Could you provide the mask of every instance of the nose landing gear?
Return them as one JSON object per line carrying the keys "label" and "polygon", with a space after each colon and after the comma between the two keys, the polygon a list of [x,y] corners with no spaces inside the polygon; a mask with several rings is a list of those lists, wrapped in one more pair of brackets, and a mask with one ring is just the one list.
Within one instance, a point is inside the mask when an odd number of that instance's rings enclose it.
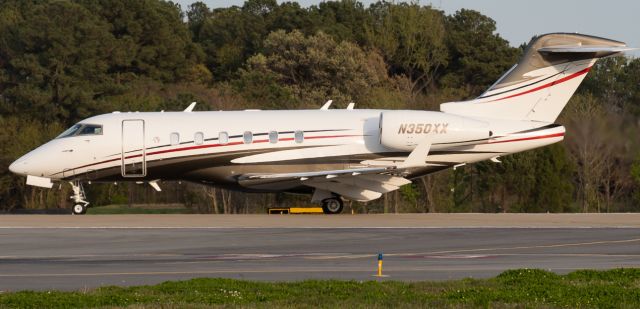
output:
{"label": "nose landing gear", "polygon": [[68,182],[71,184],[74,195],[70,196],[74,203],[72,210],[73,215],[78,215],[85,214],[87,210],[89,203],[86,199],[86,195],[83,187],[81,181],[75,180],[77,181]]}

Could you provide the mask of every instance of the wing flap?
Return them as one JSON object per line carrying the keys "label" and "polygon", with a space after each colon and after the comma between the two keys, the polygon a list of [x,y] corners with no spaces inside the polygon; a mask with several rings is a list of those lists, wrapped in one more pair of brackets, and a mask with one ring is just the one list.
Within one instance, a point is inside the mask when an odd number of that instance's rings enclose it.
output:
{"label": "wing flap", "polygon": [[323,176],[352,174],[355,173],[373,173],[386,172],[395,168],[381,167],[374,167],[372,168],[358,168],[354,169],[332,170],[312,172],[285,173],[253,175],[247,174],[248,179],[267,179],[290,178],[299,178],[306,177],[306,178]]}
{"label": "wing flap", "polygon": [[369,174],[365,175],[361,175],[360,178],[368,179],[374,181],[392,185],[398,187],[411,183],[411,181],[405,178],[397,176],[381,174]]}
{"label": "wing flap", "polygon": [[[238,177],[238,183],[243,186],[259,189],[265,189],[269,187],[282,186],[286,185],[292,188],[300,185],[315,188],[318,193],[334,192],[352,200],[361,201],[368,201],[379,198],[384,193],[398,190],[400,186],[411,183],[411,181],[403,177],[408,169],[422,168],[428,165],[426,161],[431,145],[430,141],[426,140],[418,144],[405,160],[395,165],[389,166],[368,167],[348,169],[305,172],[262,174],[246,174]],[[320,199],[322,194],[314,195],[314,199]]]}
{"label": "wing flap", "polygon": [[364,202],[373,200],[379,198],[382,194],[382,193],[347,184],[336,182],[313,182],[308,184],[308,185],[317,189],[325,190],[331,192],[339,194],[347,198],[352,200]]}
{"label": "wing flap", "polygon": [[[334,181],[343,184],[361,188],[372,191],[383,193],[385,193],[397,190],[399,187],[388,183],[365,179],[355,176],[349,176],[336,178],[335,177]],[[312,186],[315,181],[308,185]],[[322,181],[317,181],[318,182]]]}

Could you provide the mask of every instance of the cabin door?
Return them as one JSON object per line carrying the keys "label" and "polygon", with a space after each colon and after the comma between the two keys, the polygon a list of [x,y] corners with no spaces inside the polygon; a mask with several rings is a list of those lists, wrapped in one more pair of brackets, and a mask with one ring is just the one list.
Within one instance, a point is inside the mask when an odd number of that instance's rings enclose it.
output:
{"label": "cabin door", "polygon": [[134,119],[130,120],[122,120],[122,151],[121,158],[122,162],[121,167],[122,177],[142,177],[146,176],[146,160],[145,137],[145,125],[144,120],[138,119]]}

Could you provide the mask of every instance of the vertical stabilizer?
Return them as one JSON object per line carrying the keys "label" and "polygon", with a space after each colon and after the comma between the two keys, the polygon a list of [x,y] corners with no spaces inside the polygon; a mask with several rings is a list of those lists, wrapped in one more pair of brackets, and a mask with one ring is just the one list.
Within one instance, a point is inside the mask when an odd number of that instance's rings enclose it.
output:
{"label": "vertical stabilizer", "polygon": [[461,102],[454,102],[441,104],[441,111],[465,116],[489,118],[553,122],[558,116],[597,59],[632,49],[626,47],[625,43],[587,35],[564,33],[553,33],[535,37],[531,40],[519,62],[506,73],[479,97],[473,100]]}

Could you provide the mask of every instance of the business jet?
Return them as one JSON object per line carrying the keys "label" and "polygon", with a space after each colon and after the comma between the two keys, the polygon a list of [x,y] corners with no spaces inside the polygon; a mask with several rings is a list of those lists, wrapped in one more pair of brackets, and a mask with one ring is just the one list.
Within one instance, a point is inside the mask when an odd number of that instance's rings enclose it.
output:
{"label": "business jet", "polygon": [[442,103],[439,111],[354,109],[353,103],[345,109],[330,109],[331,100],[317,110],[261,110],[193,112],[194,102],[182,112],[116,112],[96,116],[80,121],[54,139],[21,157],[9,166],[11,172],[26,176],[27,185],[51,188],[55,182],[69,182],[73,190],[73,214],[84,214],[89,204],[82,184],[88,182],[109,182],[132,181],[147,183],[160,192],[160,181],[183,180],[248,192],[287,192],[312,194],[311,202],[320,202],[326,214],[338,214],[343,208],[343,200],[370,201],[411,182],[415,178],[441,170],[485,160],[499,161],[499,157],[548,145],[564,140],[565,128],[554,122],[597,59],[630,50],[624,43],[594,36],[566,33],[552,33],[533,38],[519,61],[480,96],[470,101]]}

